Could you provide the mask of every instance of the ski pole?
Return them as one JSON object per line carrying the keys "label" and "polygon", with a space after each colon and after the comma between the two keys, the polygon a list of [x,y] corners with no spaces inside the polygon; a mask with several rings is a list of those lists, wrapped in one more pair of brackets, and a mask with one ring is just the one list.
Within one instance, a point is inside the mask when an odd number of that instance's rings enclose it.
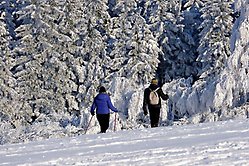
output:
{"label": "ski pole", "polygon": [[162,122],[162,114],[163,110],[161,109],[160,111],[159,122],[158,126],[161,126]]}
{"label": "ski pole", "polygon": [[114,126],[114,133],[116,130],[116,119],[117,113],[115,113]]}
{"label": "ski pole", "polygon": [[92,120],[93,116],[92,116],[88,124],[84,134],[86,134]]}

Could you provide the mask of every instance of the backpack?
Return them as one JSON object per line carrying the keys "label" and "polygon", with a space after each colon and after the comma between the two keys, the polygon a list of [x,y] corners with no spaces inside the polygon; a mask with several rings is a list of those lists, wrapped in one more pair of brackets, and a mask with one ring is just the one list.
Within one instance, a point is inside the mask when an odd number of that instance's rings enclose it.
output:
{"label": "backpack", "polygon": [[159,99],[160,101],[158,93],[157,94],[157,90],[160,88],[158,88],[154,90],[149,89],[151,90],[151,91],[149,95],[149,101],[151,105],[158,105],[159,103]]}

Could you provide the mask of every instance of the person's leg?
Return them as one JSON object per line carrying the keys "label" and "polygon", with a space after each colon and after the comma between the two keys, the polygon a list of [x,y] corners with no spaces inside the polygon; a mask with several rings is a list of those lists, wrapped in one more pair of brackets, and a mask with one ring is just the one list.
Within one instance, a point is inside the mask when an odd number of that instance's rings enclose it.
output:
{"label": "person's leg", "polygon": [[160,113],[160,108],[158,108],[157,110],[156,108],[155,115],[155,122],[154,127],[158,127],[159,123]]}
{"label": "person's leg", "polygon": [[97,119],[99,122],[101,130],[101,133],[105,133],[106,131],[109,127],[109,122],[110,114],[97,114]]}
{"label": "person's leg", "polygon": [[103,131],[102,131],[104,134],[109,127],[110,114],[105,114],[103,117]]}
{"label": "person's leg", "polygon": [[156,108],[150,107],[152,108],[149,108],[150,117],[151,125],[152,129],[154,127],[158,127],[159,120],[160,114],[160,108]]}
{"label": "person's leg", "polygon": [[100,127],[100,132],[102,133],[104,125],[104,123],[103,114],[97,114],[97,119],[99,123]]}

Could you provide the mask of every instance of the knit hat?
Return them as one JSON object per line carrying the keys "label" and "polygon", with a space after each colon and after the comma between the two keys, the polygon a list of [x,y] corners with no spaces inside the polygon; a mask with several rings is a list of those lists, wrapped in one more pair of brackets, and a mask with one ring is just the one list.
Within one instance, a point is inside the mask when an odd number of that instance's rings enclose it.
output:
{"label": "knit hat", "polygon": [[99,89],[99,93],[101,93],[106,92],[106,91],[105,87],[101,86]]}
{"label": "knit hat", "polygon": [[158,80],[155,78],[154,77],[151,81],[151,84],[157,85],[158,84]]}

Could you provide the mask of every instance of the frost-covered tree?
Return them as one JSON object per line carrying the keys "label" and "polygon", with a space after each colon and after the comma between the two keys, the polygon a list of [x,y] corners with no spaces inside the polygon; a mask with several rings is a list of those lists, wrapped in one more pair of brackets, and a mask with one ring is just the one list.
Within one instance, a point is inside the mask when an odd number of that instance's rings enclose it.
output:
{"label": "frost-covered tree", "polygon": [[19,104],[18,100],[18,96],[14,88],[16,84],[15,80],[10,70],[11,70],[12,67],[14,62],[14,58],[11,53],[13,39],[11,35],[12,32],[14,27],[12,14],[10,8],[11,10],[12,1],[2,1],[0,4],[0,121],[11,122],[14,117]]}
{"label": "frost-covered tree", "polygon": [[12,9],[12,8],[15,5],[13,1],[6,0],[2,0],[0,4],[0,38],[1,36],[0,45],[0,55],[3,56],[6,54],[10,55],[10,51],[13,47],[13,42],[14,30],[15,26],[13,22]]}
{"label": "frost-covered tree", "polygon": [[231,55],[230,46],[230,40],[231,32],[233,24],[233,19],[231,16],[233,12],[231,6],[234,0],[216,0],[210,1],[206,0],[203,8],[201,9],[203,21],[200,27],[201,31],[200,36],[200,44],[198,50],[199,55],[197,60],[201,62],[205,71],[211,67],[216,69],[224,67],[226,63],[227,58]]}
{"label": "frost-covered tree", "polygon": [[6,13],[3,8],[4,7],[0,6],[1,11],[0,14],[0,56],[3,57],[7,54],[10,54],[10,50],[9,46],[10,42],[10,37],[8,31],[8,29],[6,23]]}
{"label": "frost-covered tree", "polygon": [[[51,62],[57,65],[50,65],[52,66],[56,66],[55,72],[52,73],[53,83],[58,90],[62,102],[64,103],[63,106],[65,111],[78,115],[80,110],[80,104],[81,100],[79,97],[79,92],[83,89],[81,86],[83,82],[84,63],[83,59],[82,46],[82,37],[81,30],[84,29],[85,22],[83,13],[85,9],[84,6],[85,2],[80,0],[74,1],[68,0],[63,2],[59,1],[49,2],[48,6],[50,6],[50,14],[47,18],[47,22],[51,19],[50,23],[52,31],[48,34],[53,34],[48,37],[53,49],[50,54],[53,59]],[[57,51],[54,54],[53,51]]]}
{"label": "frost-covered tree", "polygon": [[181,22],[184,26],[183,35],[185,36],[183,41],[189,43],[188,46],[186,53],[191,57],[191,62],[186,62],[193,68],[187,68],[193,71],[191,72],[190,72],[194,79],[193,81],[197,81],[195,80],[198,79],[198,73],[200,69],[201,71],[201,67],[200,63],[195,61],[197,59],[198,55],[198,51],[197,51],[199,44],[199,35],[200,31],[199,28],[202,22],[201,13],[200,11],[204,4],[203,0],[188,0],[183,3],[182,14],[183,19]]}
{"label": "frost-covered tree", "polygon": [[[42,92],[41,87],[43,85],[43,81],[38,78],[42,76],[42,71],[44,60],[45,62],[45,57],[42,57],[42,45],[39,41],[39,28],[41,25],[41,20],[40,22],[38,11],[39,13],[40,9],[36,3],[37,2],[28,2],[27,0],[24,5],[21,0],[19,5],[22,5],[19,11],[15,12],[18,19],[19,24],[16,30],[17,36],[19,38],[18,45],[15,49],[16,57],[16,64],[13,68],[12,71],[17,79],[17,83],[16,90],[20,96],[22,96],[21,100],[22,104],[22,108],[19,109],[20,114],[19,115],[26,118],[24,119],[28,122],[35,111],[39,111],[40,107],[43,107],[40,101],[44,101],[44,92]],[[47,102],[44,106],[48,106]]]}
{"label": "frost-covered tree", "polygon": [[[74,104],[77,109],[77,104],[69,103],[69,101],[73,101],[70,95],[75,84],[70,79],[73,73],[68,68],[67,64],[68,58],[67,54],[70,50],[68,46],[71,40],[67,33],[63,29],[64,24],[60,25],[59,19],[64,19],[64,13],[60,11],[56,4],[50,4],[45,1],[25,1],[25,3],[20,10],[16,12],[16,15],[20,24],[16,30],[17,36],[19,38],[18,45],[15,49],[17,63],[12,70],[17,80],[17,85],[16,90],[22,97],[23,106],[21,109],[24,113],[27,121],[33,121],[32,117],[42,114],[52,114],[57,113],[62,114],[67,111],[74,109]],[[67,31],[71,31],[69,27]]]}
{"label": "frost-covered tree", "polygon": [[192,36],[188,35],[184,30],[183,18],[180,11],[182,6],[181,1],[173,0],[175,1],[147,1],[145,4],[145,9],[143,15],[149,25],[151,30],[158,41],[160,47],[163,53],[159,58],[160,62],[157,72],[162,82],[168,81],[172,79],[180,77],[189,76],[194,73],[193,64],[192,64],[195,60],[193,52],[191,49],[194,44]]}
{"label": "frost-covered tree", "polygon": [[119,65],[114,66],[114,70],[117,70],[118,75],[126,77],[130,79],[139,84],[143,84],[148,82],[151,77],[155,76],[157,66],[159,62],[158,59],[160,52],[156,39],[147,25],[145,19],[140,15],[140,11],[137,5],[137,2],[133,0],[127,1],[118,1],[114,9],[117,17],[112,18],[112,22],[111,35],[113,38],[113,50],[110,55],[114,59],[114,63]]}
{"label": "frost-covered tree", "polygon": [[236,10],[240,11],[240,16],[235,22],[232,33],[231,42],[233,47],[232,51],[232,55],[228,59],[228,65],[221,73],[219,79],[218,85],[216,87],[214,104],[226,114],[233,114],[233,116],[240,115],[241,112],[247,111],[247,115],[249,108],[248,102],[249,104],[249,86],[248,82],[249,74],[249,32],[248,26],[249,22],[249,13],[248,9],[249,5],[248,3],[244,1],[239,3],[239,0],[236,5],[239,5]]}
{"label": "frost-covered tree", "polygon": [[98,0],[94,1],[81,1],[82,7],[77,10],[81,11],[81,18],[75,19],[78,21],[74,21],[79,37],[77,41],[77,45],[80,50],[76,53],[77,57],[77,70],[80,71],[78,75],[80,81],[79,90],[79,95],[77,95],[81,97],[83,107],[86,107],[90,105],[92,100],[96,93],[97,88],[102,84],[109,83],[111,79],[108,79],[110,71],[108,70],[108,66],[111,62],[111,60],[107,54],[107,43],[109,39],[108,35],[108,22],[110,18],[108,11],[107,0]]}

